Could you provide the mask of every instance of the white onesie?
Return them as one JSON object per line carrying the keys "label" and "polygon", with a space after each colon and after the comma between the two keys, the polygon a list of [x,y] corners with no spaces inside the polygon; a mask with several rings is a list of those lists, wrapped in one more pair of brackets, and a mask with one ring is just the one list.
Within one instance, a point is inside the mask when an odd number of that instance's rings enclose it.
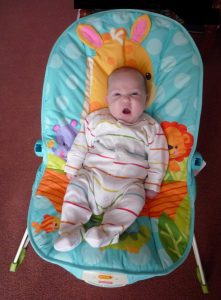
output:
{"label": "white onesie", "polygon": [[[102,109],[88,115],[84,122],[80,131],[76,137],[67,157],[67,163],[65,167],[65,172],[76,176],[71,180],[66,192],[62,209],[61,223],[59,232],[61,236],[55,243],[55,248],[59,251],[67,251],[76,247],[82,241],[82,235],[87,242],[93,247],[102,247],[111,244],[117,243],[120,235],[133,223],[138,216],[144,205],[145,199],[145,188],[158,192],[168,164],[168,147],[166,139],[160,126],[153,118],[144,113],[135,124],[129,124],[122,121],[118,121],[110,114],[108,109]],[[83,224],[88,222],[92,214],[99,215],[103,214],[103,219],[100,226],[90,228],[86,233],[83,228]]]}

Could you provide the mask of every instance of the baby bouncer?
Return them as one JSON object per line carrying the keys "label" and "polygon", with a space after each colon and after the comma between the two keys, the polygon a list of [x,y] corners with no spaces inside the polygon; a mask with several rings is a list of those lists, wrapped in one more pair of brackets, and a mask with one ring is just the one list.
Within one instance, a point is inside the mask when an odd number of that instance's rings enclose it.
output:
{"label": "baby bouncer", "polygon": [[[196,195],[195,176],[203,166],[203,158],[196,151],[202,100],[202,83],[203,73],[201,57],[195,44],[183,26],[174,20],[162,15],[146,11],[127,9],[100,12],[77,20],[59,37],[52,50],[48,62],[43,89],[42,110],[42,139],[35,144],[35,153],[43,159],[37,173],[33,188],[29,210],[27,228],[10,269],[14,272],[24,259],[26,248],[29,240],[37,254],[48,262],[59,265],[77,277],[91,284],[106,287],[118,287],[156,276],[165,275],[179,267],[185,260],[193,246],[197,267],[197,275],[204,293],[208,291],[194,234],[194,206]],[[106,107],[105,97],[107,76],[116,68],[125,65],[137,68],[146,74],[148,88],[151,92],[147,112],[161,124],[168,141],[170,158],[168,169],[163,181],[160,194],[154,200],[148,200],[139,217],[121,237],[118,244],[96,249],[83,242],[75,249],[65,253],[56,251],[53,246],[58,234],[63,199],[68,182],[64,170],[66,156],[85,116],[90,112]],[[102,222],[102,216],[92,216],[85,229],[98,225]]]}

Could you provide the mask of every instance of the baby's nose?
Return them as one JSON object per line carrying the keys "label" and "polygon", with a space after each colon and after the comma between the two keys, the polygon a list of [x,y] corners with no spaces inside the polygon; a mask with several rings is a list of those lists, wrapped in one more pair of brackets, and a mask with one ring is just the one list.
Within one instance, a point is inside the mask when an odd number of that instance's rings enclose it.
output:
{"label": "baby's nose", "polygon": [[123,95],[123,101],[125,102],[129,102],[130,100],[130,96],[128,95]]}

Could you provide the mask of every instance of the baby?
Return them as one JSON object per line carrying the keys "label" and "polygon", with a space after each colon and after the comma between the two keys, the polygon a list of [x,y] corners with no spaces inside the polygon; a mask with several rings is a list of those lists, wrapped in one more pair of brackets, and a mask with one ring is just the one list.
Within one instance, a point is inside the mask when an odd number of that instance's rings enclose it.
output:
{"label": "baby", "polygon": [[[145,198],[154,198],[160,190],[161,185],[168,163],[168,146],[163,132],[159,124],[151,117],[143,112],[146,106],[147,93],[146,80],[138,70],[128,67],[122,67],[112,72],[108,79],[107,108],[93,112],[87,116],[68,154],[65,170],[70,181],[64,199],[62,210],[61,223],[59,231],[60,237],[55,241],[54,248],[59,251],[68,251],[78,246],[83,238],[90,245],[95,248],[117,243],[121,234],[132,224],[139,215],[145,203]],[[83,225],[89,221],[93,214],[103,216],[101,224],[91,228],[85,232]]]}

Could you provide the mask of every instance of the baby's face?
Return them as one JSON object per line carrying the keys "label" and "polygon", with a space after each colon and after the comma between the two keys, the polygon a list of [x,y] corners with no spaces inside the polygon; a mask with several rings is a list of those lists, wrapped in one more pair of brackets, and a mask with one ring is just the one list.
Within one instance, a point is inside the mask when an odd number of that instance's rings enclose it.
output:
{"label": "baby's face", "polygon": [[110,113],[112,114],[115,119],[124,121],[132,124],[136,122],[142,114],[146,106],[146,100],[147,96],[143,81],[139,73],[131,71],[121,71],[112,75],[109,79],[107,99],[108,104]]}

